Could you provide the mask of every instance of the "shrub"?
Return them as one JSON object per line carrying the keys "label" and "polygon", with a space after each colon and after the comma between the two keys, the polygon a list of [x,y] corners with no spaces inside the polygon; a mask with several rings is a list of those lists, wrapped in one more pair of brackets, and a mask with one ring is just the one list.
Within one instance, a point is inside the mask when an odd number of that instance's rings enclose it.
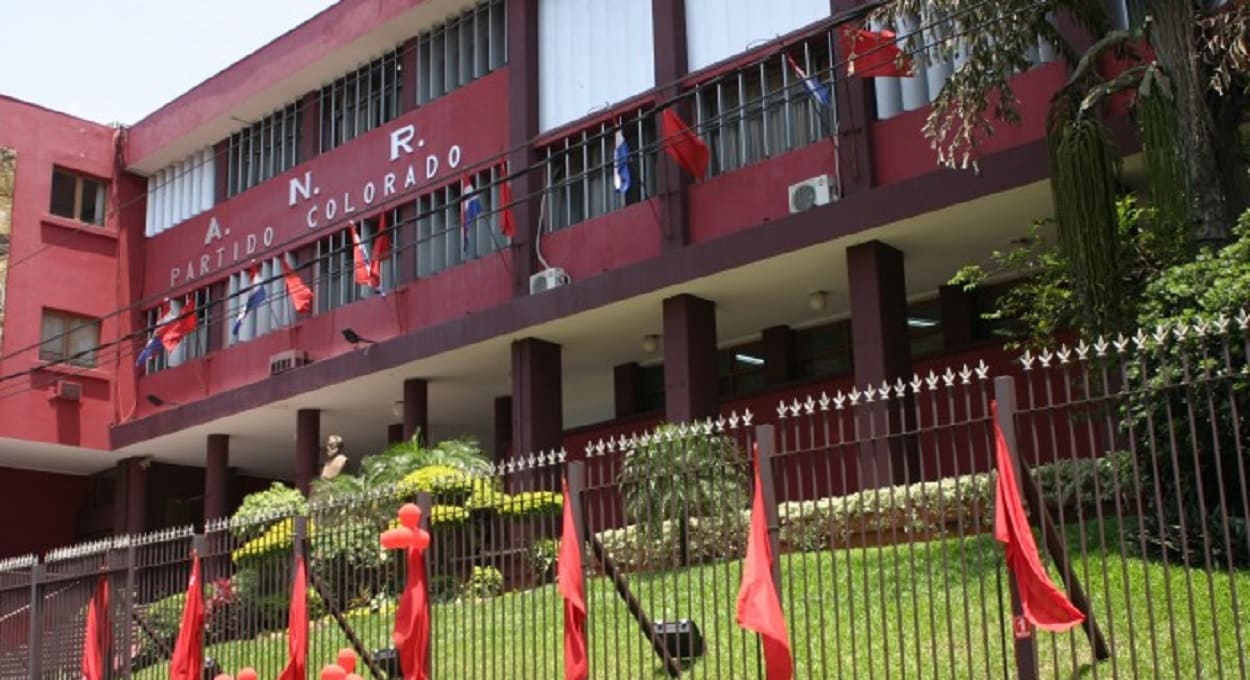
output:
{"label": "shrub", "polygon": [[528,558],[536,579],[540,583],[548,583],[553,576],[560,549],[560,541],[556,539],[539,539],[532,544],[528,552]]}
{"label": "shrub", "polygon": [[[290,600],[290,569],[284,570],[280,577],[268,572],[263,577],[257,569],[239,569],[232,579],[237,600],[236,606],[239,611],[237,637],[252,637],[261,632],[286,629]],[[324,602],[315,588],[308,587],[306,599],[309,619],[315,620],[324,616],[327,610]]]}
{"label": "shrub", "polygon": [[461,597],[469,599],[483,599],[497,596],[503,592],[503,575],[499,569],[488,566],[474,566],[469,577],[461,587]]}
{"label": "shrub", "polygon": [[[293,518],[287,517],[277,521],[266,528],[263,533],[248,541],[243,545],[232,552],[232,561],[242,566],[250,566],[267,559],[281,556],[290,557],[292,553],[294,534],[294,523]],[[307,523],[307,532],[311,537],[315,532],[313,523],[310,519]]]}
{"label": "shrub", "polygon": [[561,511],[563,507],[563,497],[561,493],[546,491],[530,491],[512,495],[501,494],[496,498],[494,507],[504,517],[524,517],[548,515]]}
{"label": "shrub", "polygon": [[399,495],[404,498],[409,498],[421,492],[437,495],[440,501],[447,501],[453,504],[461,504],[473,490],[474,478],[468,473],[459,469],[445,465],[432,465],[414,470],[403,477],[396,487]]}
{"label": "shrub", "polygon": [[249,541],[258,537],[265,532],[267,528],[283,515],[304,514],[308,509],[307,501],[299,491],[278,482],[273,482],[269,489],[247,495],[238,509],[231,518],[231,532],[239,541]]}

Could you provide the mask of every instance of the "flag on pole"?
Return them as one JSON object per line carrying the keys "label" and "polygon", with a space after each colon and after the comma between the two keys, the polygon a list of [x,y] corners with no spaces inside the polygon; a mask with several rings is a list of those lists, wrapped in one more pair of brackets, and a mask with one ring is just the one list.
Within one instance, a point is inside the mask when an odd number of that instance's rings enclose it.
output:
{"label": "flag on pole", "polygon": [[158,318],[150,338],[137,357],[135,362],[135,366],[141,366],[163,347],[163,328],[170,322],[170,303],[167,299],[158,309]]}
{"label": "flag on pole", "polygon": [[286,290],[296,313],[304,313],[311,310],[313,299],[313,293],[298,274],[288,262],[286,254],[280,258]]}
{"label": "flag on pole", "polygon": [[831,97],[829,88],[817,78],[809,76],[800,66],[794,58],[788,52],[784,55],[793,72],[803,85],[818,107],[826,108],[831,105]]}
{"label": "flag on pole", "polygon": [[887,30],[875,31],[859,28],[849,24],[844,24],[839,31],[840,45],[843,56],[847,61],[847,73],[852,76],[869,77],[912,77],[914,65],[910,56],[905,55],[897,45],[895,32]]}
{"label": "flag on pole", "polygon": [[696,178],[705,177],[710,160],[710,152],[707,146],[697,134],[691,130],[676,112],[670,107],[661,112],[661,133],[663,146],[674,161],[687,172]]}
{"label": "flag on pole", "polygon": [[248,315],[255,310],[266,300],[267,294],[266,289],[262,282],[260,265],[253,264],[247,271],[252,290],[248,295],[232,326],[231,332],[232,336],[237,337],[243,322]]}
{"label": "flag on pole", "polygon": [[500,208],[501,212],[500,223],[500,230],[502,235],[511,238],[515,236],[515,218],[512,206],[512,197],[510,183],[507,179],[507,164],[505,163],[501,168],[501,176],[505,178],[500,184]]}
{"label": "flag on pole", "polygon": [[1051,581],[1042,563],[1020,496],[1014,463],[997,419],[997,406],[995,402],[990,408],[995,425],[997,479],[995,505],[995,539],[1004,545],[1006,562],[1016,581],[1024,617],[1037,628],[1054,632],[1063,632],[1084,621],[1084,614],[1074,607],[1063,592]]}
{"label": "flag on pole", "polygon": [[742,569],[741,583],[736,605],[736,620],[740,627],[759,633],[764,655],[766,680],[788,680],[793,677],[793,667],[786,623],[771,568],[772,560],[761,481],[759,454],[756,446],[754,460],[754,493],[746,553]]}
{"label": "flag on pole", "polygon": [[462,245],[462,253],[467,257],[470,245],[470,226],[474,223],[481,213],[482,209],[480,198],[470,178],[467,176],[462,179],[462,202],[461,206],[462,218],[461,223]]}
{"label": "flag on pole", "polygon": [[96,588],[87,605],[86,623],[81,666],[82,680],[105,680],[107,669],[106,663],[110,655],[111,637],[111,626],[109,614],[109,589],[107,577],[102,574],[98,578]]}
{"label": "flag on pole", "polygon": [[589,677],[589,665],[587,649],[586,628],[587,612],[583,568],[581,556],[581,539],[577,531],[567,480],[563,484],[563,523],[558,558],[558,589],[564,601],[564,679],[569,680],[584,680]]}
{"label": "flag on pole", "polygon": [[306,575],[304,558],[301,554],[296,556],[296,565],[288,617],[288,661],[277,680],[306,680],[307,674],[308,628]]}
{"label": "flag on pole", "polygon": [[629,165],[630,148],[622,131],[618,129],[615,134],[614,167],[614,174],[613,181],[616,192],[620,194],[626,194],[631,186],[631,175]]}
{"label": "flag on pole", "polygon": [[170,680],[200,680],[203,674],[203,638],[205,613],[201,577],[200,558],[196,552],[192,550],[192,565],[178,634],[170,664]]}
{"label": "flag on pole", "polygon": [[162,344],[166,352],[173,352],[179,345],[184,338],[195,331],[197,324],[195,293],[188,293],[184,299],[177,316],[170,322],[157,331],[161,338]]}

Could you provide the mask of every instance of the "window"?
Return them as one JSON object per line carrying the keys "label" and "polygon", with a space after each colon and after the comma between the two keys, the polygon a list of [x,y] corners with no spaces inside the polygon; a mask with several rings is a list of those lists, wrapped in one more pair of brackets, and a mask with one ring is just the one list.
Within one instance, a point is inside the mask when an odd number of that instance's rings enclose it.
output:
{"label": "window", "polygon": [[400,50],[394,48],[368,64],[322,88],[319,97],[319,107],[321,126],[320,150],[324,152],[334,148],[397,117],[400,113],[401,75]]}
{"label": "window", "polygon": [[216,161],[214,148],[208,147],[172,164],[148,177],[148,184],[146,208],[146,236],[152,237],[214,206],[215,198]]}
{"label": "window", "polygon": [[[210,350],[211,329],[218,325],[220,312],[214,315],[215,305],[211,304],[213,297],[209,286],[193,292],[196,318],[196,329],[183,338],[180,344],[171,352],[160,351],[153,354],[145,364],[146,374],[152,374],[179,365],[191,359],[207,355]],[[167,315],[163,316],[161,307],[150,309],[145,312],[145,323],[148,331],[144,337],[146,343],[158,326],[166,320],[181,316],[184,310],[185,297],[171,300]]]}
{"label": "window", "polygon": [[652,366],[646,366],[641,368],[639,413],[645,413],[665,409],[665,389],[664,364],[659,364]]}
{"label": "window", "polygon": [[764,387],[764,369],[765,361],[762,343],[754,342],[718,351],[718,371],[720,382],[720,394],[725,395],[754,391]]}
{"label": "window", "polygon": [[[652,110],[637,110],[618,124],[606,122],[570,136],[548,147],[546,153],[548,197],[546,207],[546,227],[551,230],[561,229],[651,197],[654,193],[656,146],[655,116]],[[629,167],[631,181],[629,190],[624,194],[617,193],[614,185],[615,165],[614,160],[615,134],[618,129],[622,132],[630,150]]]}
{"label": "window", "polygon": [[935,299],[914,304],[908,306],[907,315],[907,324],[911,347],[910,352],[913,357],[936,353],[941,351],[944,347],[941,310],[939,300]]}
{"label": "window", "polygon": [[423,104],[461,87],[506,63],[506,27],[504,0],[487,0],[448,20],[443,24],[420,34],[418,44],[418,103]]}
{"label": "window", "polygon": [[498,251],[506,247],[508,240],[499,230],[499,189],[497,179],[500,167],[469,177],[480,205],[479,217],[468,226],[467,235],[462,229],[462,209],[467,203],[461,184],[457,182],[422,196],[418,200],[417,237],[417,277],[426,277],[451,267]]}
{"label": "window", "polygon": [[[836,124],[836,116],[830,109],[818,105],[788,65],[785,54],[777,54],[757,63],[700,84],[694,88],[697,130],[711,149],[711,174],[720,174],[815,142],[830,135]],[[833,69],[831,33],[785,49],[786,53],[796,61],[809,76],[818,79],[831,89],[829,75]]]}
{"label": "window", "polygon": [[799,378],[809,378],[848,374],[853,371],[851,327],[849,319],[797,331],[795,337],[796,362]]}
{"label": "window", "polygon": [[301,132],[299,106],[292,103],[231,136],[228,141],[227,196],[233,196],[295,166],[300,161],[298,150]]}
{"label": "window", "polygon": [[105,182],[59,168],[54,168],[52,178],[50,214],[101,227],[104,223],[107,186]]}
{"label": "window", "polygon": [[66,312],[48,309],[43,309],[39,357],[41,361],[56,363],[67,363],[74,366],[92,368],[96,366],[96,350],[99,344],[100,332],[100,323],[98,319]]}
{"label": "window", "polygon": [[[313,287],[315,299],[315,310],[320,313],[378,294],[374,288],[356,283],[354,263],[354,246],[350,229],[343,229],[316,242]],[[391,241],[389,255],[381,264],[381,282],[383,290],[390,290],[396,286],[399,257],[402,247],[399,237],[402,232],[396,211],[387,216]],[[378,226],[376,218],[357,221],[362,234],[361,240],[368,252],[372,255]],[[285,289],[282,294],[286,310],[292,309],[285,301]]]}

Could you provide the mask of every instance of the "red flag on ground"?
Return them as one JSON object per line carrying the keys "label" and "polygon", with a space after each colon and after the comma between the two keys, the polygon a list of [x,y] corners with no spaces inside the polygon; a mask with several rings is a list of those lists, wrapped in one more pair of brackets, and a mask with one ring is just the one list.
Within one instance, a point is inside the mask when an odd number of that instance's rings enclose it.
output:
{"label": "red flag on ground", "polygon": [[1025,618],[1038,628],[1054,632],[1066,631],[1084,620],[1084,616],[1050,580],[1041,561],[1027,517],[1021,501],[1013,461],[997,419],[997,406],[993,403],[991,410],[995,428],[997,473],[995,508],[995,538],[1005,546],[1006,562],[1016,581]]}
{"label": "red flag on ground", "polygon": [[178,635],[170,665],[170,680],[201,680],[203,673],[203,632],[205,615],[199,556],[193,550],[191,571]]}
{"label": "red flag on ground", "polygon": [[106,575],[100,575],[96,588],[88,603],[81,669],[83,680],[104,680],[106,673],[106,662],[111,644],[111,625],[109,617],[109,588]]}
{"label": "red flag on ground", "polygon": [[581,555],[581,541],[577,531],[566,479],[563,485],[563,524],[558,559],[558,589],[564,601],[564,660],[566,680],[584,680],[589,677],[589,665],[586,640],[586,624],[587,612]]}
{"label": "red flag on ground", "polygon": [[[509,180],[505,179],[500,185],[500,200],[499,198],[501,212],[500,221],[500,230],[503,236],[511,238],[515,235],[515,219],[511,205],[512,203],[512,197]],[[502,175],[506,178],[507,173],[507,164],[502,165]]]}
{"label": "red flag on ground", "polygon": [[405,587],[396,611],[396,620],[393,636],[400,660],[403,680],[429,680],[426,661],[429,651],[430,633],[429,605],[423,549],[409,548],[407,552],[407,571]]}
{"label": "red flag on ground", "polygon": [[914,65],[911,58],[903,54],[896,42],[896,34],[890,30],[872,31],[847,24],[842,26],[839,33],[841,50],[847,62],[847,73],[852,76],[869,77],[909,77],[913,75]]}
{"label": "red flag on ground", "polygon": [[705,177],[710,159],[710,152],[707,146],[697,134],[691,130],[676,112],[670,107],[661,112],[661,133],[663,146],[676,163],[694,177],[700,178]]}
{"label": "red flag on ground", "polygon": [[195,294],[191,293],[185,297],[182,306],[176,319],[159,330],[163,346],[167,352],[173,352],[184,338],[194,332],[197,326],[197,321],[195,299]]}
{"label": "red flag on ground", "polygon": [[374,287],[378,287],[378,280],[374,278],[372,259],[365,250],[354,222],[349,225],[353,243],[353,255],[355,275],[355,283]]}
{"label": "red flag on ground", "polygon": [[307,592],[305,565],[303,555],[297,555],[288,619],[288,662],[277,680],[306,680],[308,641]]}
{"label": "red flag on ground", "polygon": [[746,552],[742,572],[741,583],[737,598],[736,618],[740,627],[760,634],[765,661],[766,680],[788,680],[793,677],[793,667],[786,624],[771,569],[772,556],[767,528],[759,467],[758,448],[756,446],[753,466],[755,487]]}
{"label": "red flag on ground", "polygon": [[288,263],[285,254],[280,258],[285,285],[294,308],[297,313],[304,313],[311,310],[313,299],[313,293],[298,274]]}

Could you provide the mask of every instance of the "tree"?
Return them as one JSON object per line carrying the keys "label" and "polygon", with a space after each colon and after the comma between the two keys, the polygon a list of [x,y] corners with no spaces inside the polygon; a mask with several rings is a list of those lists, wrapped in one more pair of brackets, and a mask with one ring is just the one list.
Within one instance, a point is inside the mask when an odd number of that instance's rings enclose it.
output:
{"label": "tree", "polygon": [[[1112,94],[1135,89],[1135,114],[1145,151],[1153,212],[1151,230],[1178,262],[1193,258],[1200,246],[1221,246],[1230,241],[1236,217],[1250,205],[1247,160],[1239,129],[1250,101],[1250,4],[1245,0],[1224,1],[1144,0],[1147,15],[1135,30],[1113,30],[1103,0],[889,0],[869,15],[871,20],[897,26],[915,25],[917,20],[926,28],[903,37],[904,51],[946,61],[958,54],[966,60],[945,83],[923,130],[945,166],[964,167],[975,163],[978,145],[993,133],[995,120],[1014,124],[1021,119],[1009,78],[1031,66],[1026,55],[1039,39],[1049,41],[1073,68],[1068,82],[1054,95],[1047,123],[1060,250],[1070,273],[1083,328],[1110,332],[1131,321],[1133,313],[1123,308],[1125,273],[1119,267],[1118,161],[1122,151],[1115,148],[1101,118],[1102,104]],[[1096,66],[1107,55],[1134,64],[1117,74],[1101,74]]]}

